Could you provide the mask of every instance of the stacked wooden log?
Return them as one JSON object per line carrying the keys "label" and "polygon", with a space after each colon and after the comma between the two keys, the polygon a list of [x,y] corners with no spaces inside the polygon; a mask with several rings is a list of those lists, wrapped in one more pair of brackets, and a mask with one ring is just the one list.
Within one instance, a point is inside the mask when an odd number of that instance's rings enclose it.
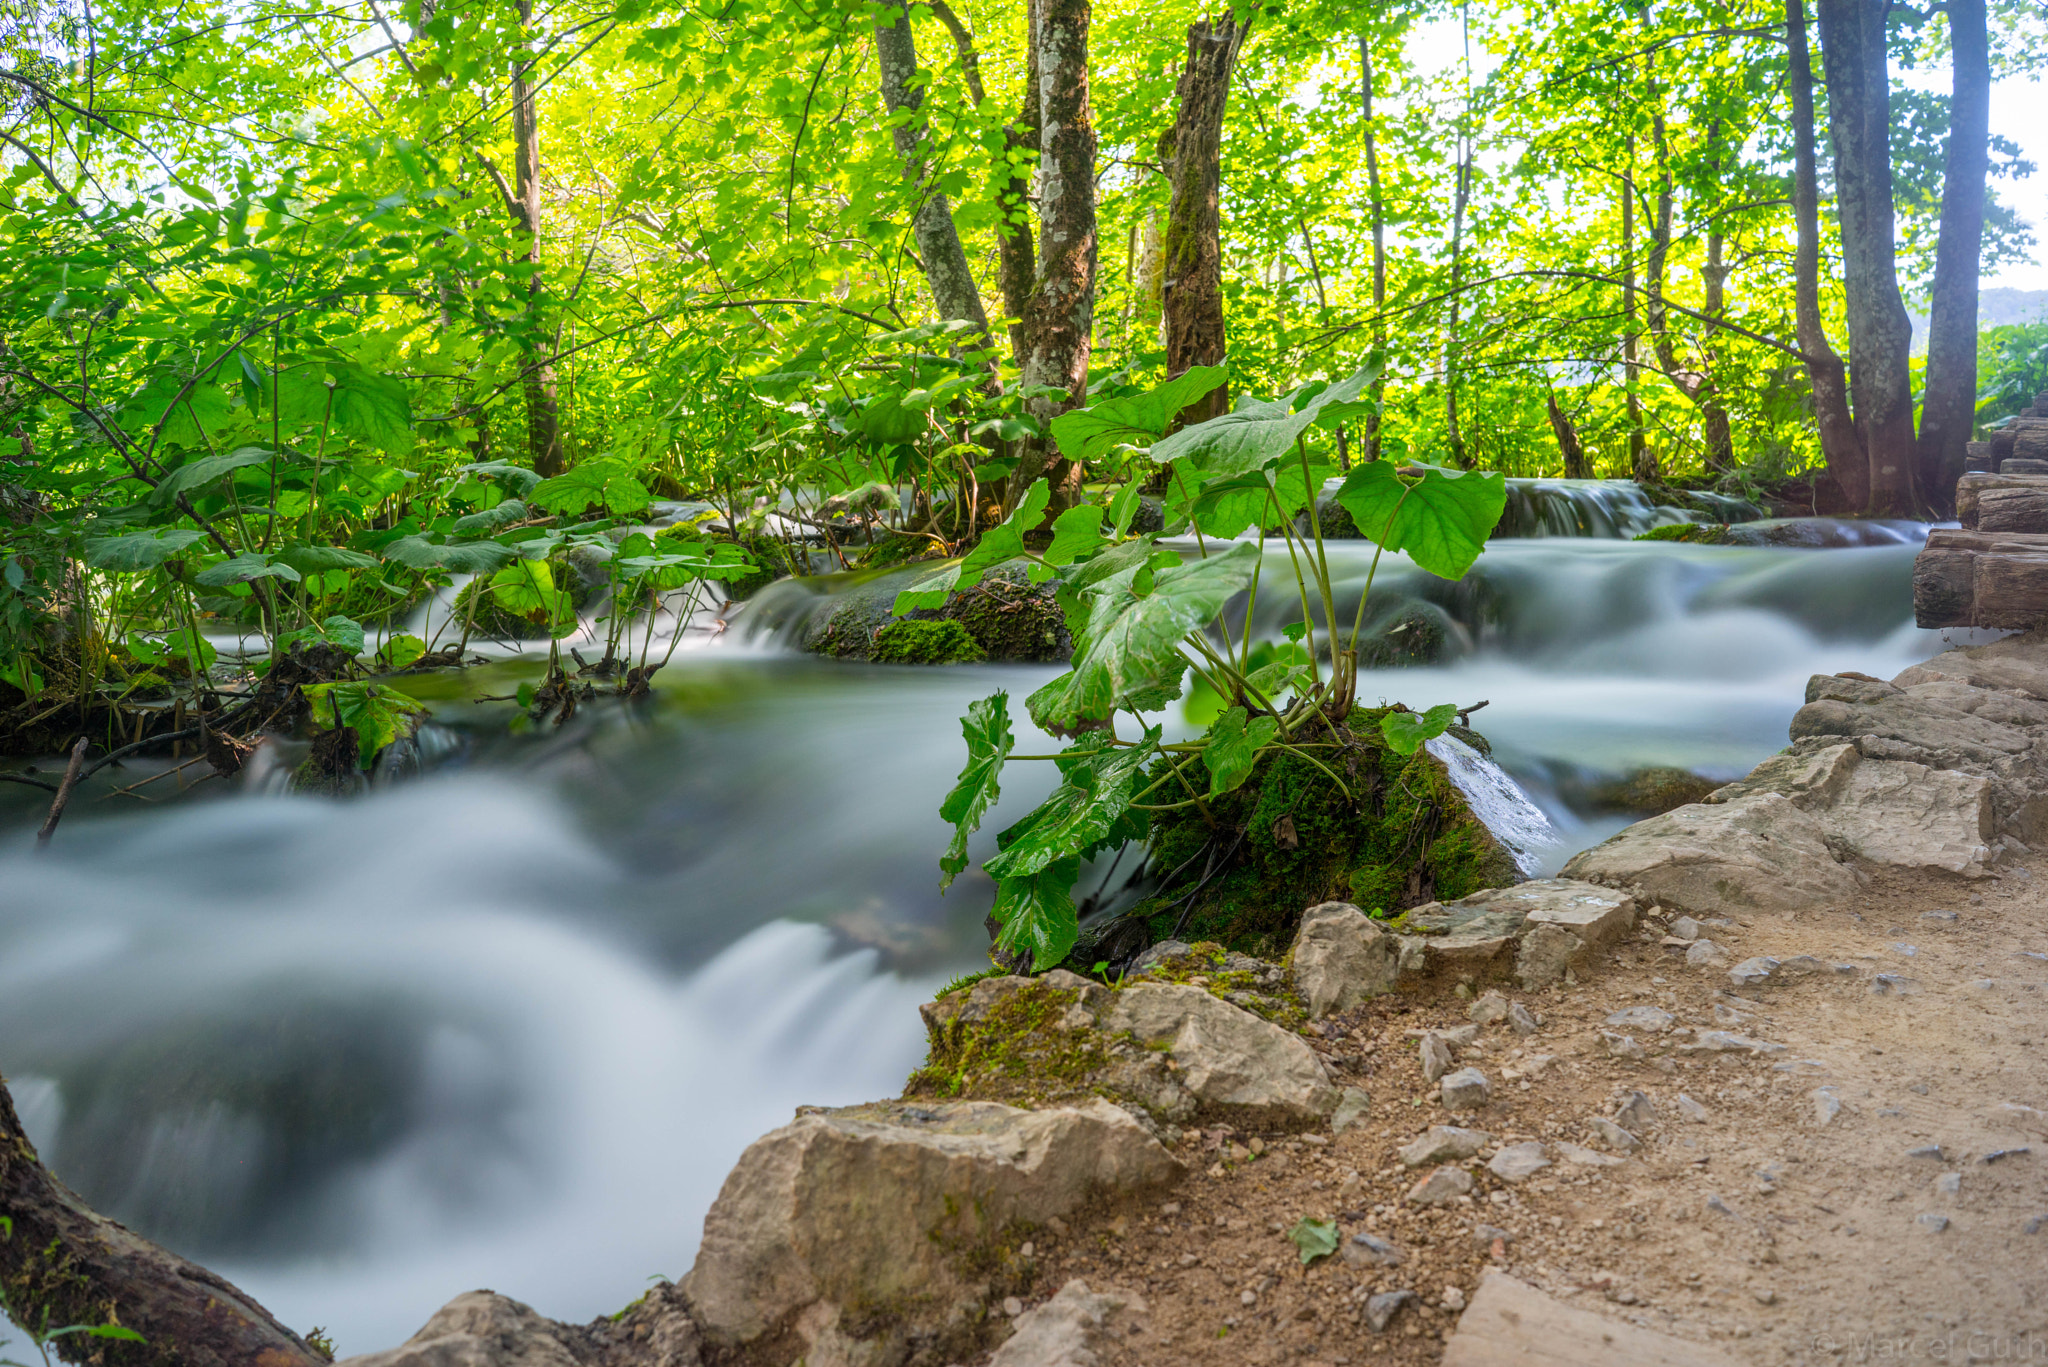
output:
{"label": "stacked wooden log", "polygon": [[[1969,444],[1966,469],[1974,473],[2048,474],[2048,392],[2037,395],[2034,402],[2003,427],[1995,431],[1988,442]],[[2007,464],[2014,461],[2026,463],[2016,467]]]}
{"label": "stacked wooden log", "polygon": [[1957,487],[1958,529],[1935,528],[1915,562],[1914,591],[1916,619],[1922,628],[1983,627],[2020,629],[2048,624],[2048,473],[2001,473],[1964,474]]}

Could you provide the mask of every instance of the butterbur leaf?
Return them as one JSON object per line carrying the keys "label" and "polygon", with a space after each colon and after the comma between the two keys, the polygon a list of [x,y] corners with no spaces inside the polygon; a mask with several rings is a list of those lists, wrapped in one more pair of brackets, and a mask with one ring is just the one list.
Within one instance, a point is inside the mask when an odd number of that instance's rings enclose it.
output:
{"label": "butterbur leaf", "polygon": [[523,500],[515,498],[505,501],[490,509],[458,518],[450,529],[457,534],[472,535],[488,535],[514,523],[525,520],[530,514]]}
{"label": "butterbur leaf", "polygon": [[289,565],[258,552],[246,552],[217,563],[199,572],[194,579],[199,585],[210,587],[222,587],[237,583],[245,583],[264,578],[278,578],[293,582],[301,581],[301,574]]}
{"label": "butterbur leaf", "polygon": [[332,418],[336,426],[360,441],[393,455],[408,455],[414,444],[409,393],[402,381],[346,365],[333,370]]}
{"label": "butterbur leaf", "polygon": [[1483,550],[1505,507],[1506,481],[1502,474],[1449,470],[1431,466],[1408,467],[1420,477],[1395,472],[1391,462],[1383,460],[1356,465],[1337,492],[1337,500],[1352,516],[1362,536],[1390,551],[1404,551],[1419,567],[1439,577],[1455,580],[1463,576]]}
{"label": "butterbur leaf", "polygon": [[1232,707],[1223,713],[1210,728],[1202,757],[1211,777],[1209,793],[1214,797],[1236,789],[1250,776],[1258,751],[1271,742],[1278,730],[1277,719],[1264,715],[1247,720],[1248,714],[1243,707]]}
{"label": "butterbur leaf", "polygon": [[937,609],[943,607],[960,575],[961,564],[955,563],[936,570],[918,579],[898,594],[892,605],[892,611],[896,616],[920,609]]}
{"label": "butterbur leaf", "polygon": [[426,644],[418,635],[402,634],[387,639],[376,655],[379,663],[392,670],[403,670],[410,667],[426,654]]}
{"label": "butterbur leaf", "polygon": [[627,514],[645,509],[651,501],[651,495],[622,463],[611,461],[593,461],[575,467],[561,475],[541,481],[526,495],[525,500],[531,507],[555,514],[579,514],[592,505],[605,507],[616,513]]}
{"label": "butterbur leaf", "polygon": [[168,505],[179,495],[210,484],[236,469],[268,462],[274,454],[266,448],[248,446],[190,461],[168,472],[145,499],[146,503],[160,507]]}
{"label": "butterbur leaf", "polygon": [[1457,717],[1456,704],[1436,705],[1423,713],[1408,711],[1389,711],[1380,717],[1380,729],[1389,748],[1400,755],[1412,755],[1427,741],[1443,734]]}
{"label": "butterbur leaf", "polygon": [[1303,1218],[1288,1230],[1287,1236],[1297,1248],[1302,1265],[1306,1266],[1335,1253],[1339,1246],[1340,1235],[1338,1225],[1333,1221]]}
{"label": "butterbur leaf", "polygon": [[1147,445],[1162,436],[1180,411],[1208,394],[1224,382],[1228,371],[1222,366],[1194,367],[1145,394],[1124,396],[1066,412],[1053,420],[1050,430],[1062,456],[1074,461],[1095,460],[1119,445]]}
{"label": "butterbur leaf", "polygon": [[1078,914],[1070,895],[1080,867],[1078,859],[1058,861],[1031,875],[1001,880],[990,916],[1002,927],[994,946],[1007,954],[1029,954],[1034,971],[1042,972],[1059,964],[1071,950],[1078,937]]}
{"label": "butterbur leaf", "polygon": [[377,753],[397,740],[413,735],[426,708],[417,701],[387,685],[343,681],[301,687],[301,691],[310,704],[313,721],[323,727],[344,726],[356,731],[361,766],[368,768]]}
{"label": "butterbur leaf", "polygon": [[1298,461],[1284,461],[1272,467],[1204,482],[1189,507],[1184,500],[1185,482],[1177,480],[1170,486],[1167,507],[1170,515],[1190,515],[1195,526],[1205,534],[1227,539],[1235,537],[1251,526],[1270,526],[1286,521],[1305,508],[1327,480],[1339,473],[1333,465],[1311,464],[1306,474]]}
{"label": "butterbur leaf", "polygon": [[295,544],[285,547],[276,553],[276,559],[305,574],[341,569],[374,568],[378,563],[376,558],[362,552],[339,547]]}
{"label": "butterbur leaf", "polygon": [[111,572],[136,572],[155,568],[176,557],[188,547],[203,539],[204,533],[194,529],[170,529],[159,532],[141,531],[110,537],[90,537],[85,540],[85,559],[92,568]]}
{"label": "butterbur leaf", "polygon": [[1075,636],[1074,668],[1031,695],[1027,704],[1035,721],[1046,729],[1068,734],[1108,719],[1119,707],[1156,705],[1177,695],[1186,663],[1178,651],[1181,637],[1210,620],[1235,594],[1248,587],[1261,552],[1251,543],[1236,543],[1226,552],[1155,572],[1149,592],[1137,593],[1136,571],[1144,564],[1123,567],[1133,575],[1129,584],[1119,574],[1099,583],[1088,595],[1087,619]]}
{"label": "butterbur leaf", "polygon": [[1038,808],[997,837],[1001,852],[983,865],[992,876],[1004,880],[1032,876],[1061,860],[1086,858],[1110,840],[1133,797],[1144,764],[1154,753],[1159,732],[1153,729],[1142,744],[1113,748],[1100,741],[1066,752],[1058,761],[1064,781]]}
{"label": "butterbur leaf", "polygon": [[549,561],[536,559],[518,559],[499,570],[490,580],[490,592],[500,606],[531,621],[547,623],[555,634],[563,634],[563,628],[573,629],[576,619],[567,592],[556,586]]}
{"label": "butterbur leaf", "polygon": [[1079,504],[1062,512],[1053,525],[1054,538],[1042,557],[1051,566],[1063,567],[1092,554],[1102,546],[1103,539],[1100,528],[1104,510],[1099,505]]}
{"label": "butterbur leaf", "polygon": [[1233,476],[1259,470],[1293,451],[1298,437],[1313,425],[1323,408],[1355,400],[1371,375],[1362,370],[1334,383],[1295,408],[1301,389],[1283,400],[1243,402],[1235,411],[1180,430],[1151,447],[1151,459],[1161,464],[1184,459],[1192,469],[1208,476]]}
{"label": "butterbur leaf", "polygon": [[1142,502],[1140,481],[1133,479],[1128,481],[1112,500],[1107,515],[1111,526],[1110,535],[1112,539],[1120,539],[1125,536]]}
{"label": "butterbur leaf", "polygon": [[941,861],[942,893],[968,864],[967,843],[989,808],[998,800],[1000,793],[998,781],[1004,762],[1015,743],[1007,712],[1008,694],[1000,691],[970,705],[961,727],[968,747],[968,761],[940,809],[941,818],[955,825],[955,833]]}
{"label": "butterbur leaf", "polygon": [[431,542],[420,536],[408,536],[391,543],[383,549],[384,558],[414,569],[444,569],[454,573],[492,573],[515,559],[516,553],[509,547],[490,541],[482,541],[439,544]]}

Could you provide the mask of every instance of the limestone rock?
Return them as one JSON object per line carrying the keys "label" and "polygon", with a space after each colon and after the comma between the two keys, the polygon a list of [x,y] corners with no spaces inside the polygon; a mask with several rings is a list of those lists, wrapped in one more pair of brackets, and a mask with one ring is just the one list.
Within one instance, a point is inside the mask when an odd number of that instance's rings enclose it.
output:
{"label": "limestone rock", "polygon": [[1727,963],[1728,954],[1721,946],[1711,939],[1700,939],[1693,942],[1687,950],[1685,956],[1685,962],[1690,967],[1718,967]]}
{"label": "limestone rock", "polygon": [[987,1367],[1094,1367],[1104,1359],[1098,1350],[1128,1334],[1147,1313],[1145,1301],[1134,1293],[1113,1291],[1094,1293],[1078,1277],[1067,1282],[1050,1300],[1025,1312],[1014,1321],[1014,1333],[991,1357]]}
{"label": "limestone rock", "polygon": [[1176,1065],[1180,1084],[1203,1106],[1234,1110],[1281,1125],[1301,1125],[1330,1115],[1340,1098],[1320,1058],[1300,1037],[1194,986],[1141,983],[1117,992],[1101,1019],[1102,1028],[1113,1034],[1129,1033],[1143,1045],[1164,1046]]}
{"label": "limestone rock", "polygon": [[1667,906],[1701,915],[1756,910],[1793,910],[1845,900],[1860,888],[1856,875],[1833,857],[1822,825],[1780,793],[1763,793],[1720,804],[1695,804],[1628,827],[1601,845],[1577,855],[1565,866],[1565,876],[1640,889]]}
{"label": "limestone rock", "polygon": [[1412,1204],[1439,1206],[1453,1203],[1458,1196],[1468,1194],[1475,1184],[1469,1172],[1459,1166],[1447,1164],[1437,1168],[1413,1186],[1406,1195],[1406,1200]]}
{"label": "limestone rock", "polygon": [[2048,630],[2039,629],[1982,646],[1946,652],[1896,675],[1893,683],[1902,688],[1930,682],[1954,681],[1980,688],[2013,692],[2037,700],[2048,701]]}
{"label": "limestone rock", "polygon": [[461,1294],[434,1314],[419,1332],[398,1348],[344,1360],[343,1367],[576,1367],[587,1359],[575,1331],[546,1318],[521,1303],[485,1289]]}
{"label": "limestone rock", "polygon": [[967,1293],[957,1268],[963,1252],[992,1242],[1013,1222],[1039,1223],[1070,1214],[1098,1192],[1161,1186],[1183,1174],[1179,1163],[1127,1113],[1099,1097],[1086,1105],[1030,1112],[986,1101],[923,1106],[883,1103],[807,1114],[751,1144],[727,1178],[708,1215],[696,1263],[682,1284],[704,1336],[728,1349],[792,1327],[815,1346],[819,1335],[834,1333],[839,1307],[913,1303],[937,1307]]}
{"label": "limestone rock", "polygon": [[1455,1126],[1433,1126],[1400,1152],[1399,1157],[1405,1165],[1412,1168],[1468,1158],[1478,1153],[1492,1139],[1489,1133]]}
{"label": "limestone rock", "polygon": [[1634,1134],[1612,1120],[1601,1117],[1589,1121],[1589,1127],[1600,1140],[1610,1148],[1631,1154],[1641,1147],[1641,1140]]}
{"label": "limestone rock", "polygon": [[1483,979],[1515,978],[1526,990],[1550,984],[1584,961],[1590,952],[1615,942],[1635,924],[1635,900],[1627,893],[1572,879],[1539,879],[1504,888],[1483,890],[1452,903],[1431,903],[1412,909],[1402,919],[1401,972],[1425,976],[1471,975]]}
{"label": "limestone rock", "polygon": [[1292,963],[1295,986],[1313,1019],[1351,1008],[1370,998],[1393,991],[1398,974],[1398,948],[1395,938],[1353,905],[1328,901],[1305,911],[1293,948]]}
{"label": "limestone rock", "polygon": [[1455,1059],[1452,1049],[1439,1033],[1432,1031],[1424,1034],[1418,1043],[1421,1066],[1425,1080],[1433,1084],[1454,1069]]}
{"label": "limestone rock", "polygon": [[1488,1164],[1489,1170],[1502,1180],[1511,1184],[1518,1184],[1551,1165],[1542,1142],[1530,1141],[1506,1146],[1497,1152]]}
{"label": "limestone rock", "polygon": [[1714,1347],[1692,1343],[1558,1301],[1502,1273],[1488,1269],[1444,1349],[1442,1367],[1498,1367],[1509,1362],[1524,1367],[1736,1367],[1735,1360]]}
{"label": "limestone rock", "polygon": [[1491,1083],[1479,1069],[1467,1067],[1446,1075],[1440,1085],[1440,1097],[1446,1110],[1457,1111],[1473,1110],[1485,1106],[1491,1098]]}
{"label": "limestone rock", "polygon": [[1675,1018],[1671,1013],[1655,1006],[1638,1005],[1613,1012],[1605,1018],[1605,1025],[1622,1029],[1636,1029],[1660,1033],[1667,1030],[1673,1025]]}

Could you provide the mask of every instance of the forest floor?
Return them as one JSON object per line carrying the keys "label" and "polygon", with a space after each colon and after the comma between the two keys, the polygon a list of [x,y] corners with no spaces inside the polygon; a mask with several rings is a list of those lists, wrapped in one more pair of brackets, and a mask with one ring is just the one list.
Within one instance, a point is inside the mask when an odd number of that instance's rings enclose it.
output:
{"label": "forest floor", "polygon": [[[1493,1266],[1581,1308],[1717,1348],[1740,1363],[2048,1361],[2048,859],[2035,854],[1981,881],[1880,870],[1852,902],[1788,915],[1756,914],[1710,932],[1735,961],[1808,954],[1857,969],[1738,989],[1726,967],[1692,967],[1648,925],[1582,983],[1521,995],[1541,1024],[1529,1037],[1492,1025],[1457,1060],[1490,1076],[1494,1100],[1481,1112],[1447,1115],[1421,1073],[1416,1035],[1467,1023],[1467,1001],[1383,1000],[1331,1020],[1320,1046],[1338,1079],[1371,1094],[1368,1116],[1339,1135],[1192,1134],[1182,1151],[1192,1175],[1164,1202],[1109,1207],[1037,1241],[1033,1303],[1072,1279],[1142,1297],[1150,1310],[1109,1352],[1104,1367],[1176,1364],[1435,1364],[1483,1270]],[[1544,1140],[1553,1165],[1512,1186],[1472,1159],[1473,1192],[1440,1209],[1415,1207],[1404,1196],[1431,1168],[1404,1168],[1397,1150],[1440,1123],[1488,1131],[1496,1144]],[[1684,1053],[1652,1032],[1603,1025],[1610,1012],[1647,1004],[1672,1012],[1677,1026],[1734,1032],[1786,1047],[1770,1055]],[[1640,1151],[1611,1166],[1566,1161],[1560,1141],[1608,1152],[1589,1127],[1635,1090],[1649,1096],[1659,1117]],[[1303,1217],[1336,1220],[1345,1239],[1365,1230],[1401,1250],[1399,1266],[1365,1266],[1330,1256],[1304,1269],[1285,1231]],[[1380,1333],[1364,1323],[1367,1296],[1404,1288],[1419,1296]],[[1649,1050],[1641,1061],[1608,1056],[1602,1030],[1631,1034]]]}

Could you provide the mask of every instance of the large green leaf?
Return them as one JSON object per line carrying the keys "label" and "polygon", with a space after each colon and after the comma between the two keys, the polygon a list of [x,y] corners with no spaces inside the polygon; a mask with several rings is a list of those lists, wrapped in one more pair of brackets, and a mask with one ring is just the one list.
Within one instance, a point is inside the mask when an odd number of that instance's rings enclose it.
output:
{"label": "large green leaf", "polygon": [[222,587],[237,583],[245,583],[264,578],[278,578],[293,582],[299,582],[302,576],[296,569],[270,556],[255,552],[245,552],[239,555],[212,565],[197,574],[194,579],[200,585],[210,587]]}
{"label": "large green leaf", "polygon": [[186,463],[168,472],[145,501],[160,506],[168,504],[177,496],[209,484],[236,469],[267,462],[273,453],[264,447],[245,446],[227,452],[206,456]]}
{"label": "large green leaf", "polygon": [[1451,470],[1433,466],[1412,466],[1420,478],[1395,470],[1390,462],[1383,460],[1356,465],[1337,492],[1337,501],[1351,514],[1361,534],[1387,550],[1405,552],[1420,568],[1451,581],[1462,577],[1483,551],[1507,501],[1505,478],[1502,474]]}
{"label": "large green leaf", "polygon": [[1070,894],[1079,871],[1079,861],[1071,859],[1057,862],[1029,876],[1001,880],[990,916],[1002,927],[994,946],[1006,954],[1029,954],[1035,971],[1051,969],[1066,957],[1078,937],[1078,914]]}
{"label": "large green leaf", "polygon": [[576,514],[593,505],[602,506],[617,514],[626,515],[644,510],[652,501],[651,495],[625,464],[615,461],[592,461],[575,467],[561,475],[541,481],[527,494],[526,503],[545,512]]}
{"label": "large green leaf", "polygon": [[858,412],[855,426],[862,436],[877,445],[890,446],[914,442],[925,430],[929,415],[924,407],[907,408],[901,395],[885,394],[876,397]]}
{"label": "large green leaf", "polygon": [[1297,438],[1312,426],[1325,406],[1354,401],[1371,376],[1365,369],[1331,384],[1307,400],[1300,397],[1307,386],[1282,400],[1245,402],[1237,410],[1184,429],[1154,444],[1150,457],[1161,464],[1184,459],[1190,468],[1207,476],[1239,475],[1259,470],[1293,451]]}
{"label": "large green leaf", "polygon": [[1044,566],[1033,564],[1029,577],[1035,582],[1041,582],[1054,576],[1051,567],[1064,567],[1092,555],[1101,548],[1104,540],[1101,528],[1104,510],[1100,505],[1079,504],[1062,512],[1053,524],[1053,540],[1043,554]]}
{"label": "large green leaf", "polygon": [[526,503],[513,497],[490,509],[458,518],[450,527],[453,532],[466,535],[491,534],[511,524],[525,520],[529,515]]}
{"label": "large green leaf", "polygon": [[1031,485],[1015,510],[1004,522],[984,533],[977,545],[957,566],[950,566],[926,576],[899,592],[891,610],[899,616],[917,609],[942,608],[950,594],[975,586],[989,570],[1025,553],[1023,535],[1036,529],[1051,498],[1048,481],[1041,479]]}
{"label": "large green leaf", "polygon": [[140,531],[107,537],[88,537],[84,544],[86,561],[92,568],[113,572],[136,572],[155,568],[175,557],[205,535],[196,529],[168,529],[158,532]]}
{"label": "large green leaf", "polygon": [[1083,408],[1068,411],[1053,420],[1050,430],[1063,456],[1074,461],[1096,460],[1120,444],[1148,445],[1164,434],[1177,413],[1223,384],[1228,373],[1224,366],[1196,366],[1147,393],[1111,399]]}
{"label": "large green leaf", "polygon": [[1224,712],[1210,728],[1202,757],[1211,777],[1209,793],[1213,797],[1234,790],[1249,777],[1259,750],[1271,742],[1278,730],[1277,720],[1268,714],[1249,719],[1244,707],[1232,707]]}
{"label": "large green leaf", "polygon": [[360,763],[367,769],[378,752],[399,739],[413,735],[426,709],[421,703],[387,685],[357,682],[336,682],[302,687],[301,691],[310,704],[313,721],[322,727],[343,726],[356,731]]}
{"label": "large green leaf", "polygon": [[552,635],[561,636],[575,629],[577,621],[568,593],[555,584],[551,566],[547,560],[518,559],[498,571],[490,580],[490,591],[497,603],[508,611],[547,625]]}
{"label": "large green leaf", "polygon": [[942,893],[968,863],[967,842],[999,795],[999,776],[1014,742],[1007,711],[1008,694],[1001,691],[971,704],[961,726],[969,751],[968,761],[940,809],[941,818],[955,825],[955,833],[942,859]]}
{"label": "large green leaf", "polygon": [[1058,760],[1064,776],[1061,785],[1036,809],[997,837],[1001,852],[983,865],[991,876],[1005,880],[1032,876],[1061,860],[1085,858],[1120,833],[1122,817],[1130,805],[1145,763],[1155,754],[1158,731],[1154,730],[1139,744],[1112,747],[1104,737],[1090,737],[1091,744],[1067,752]]}
{"label": "large green leaf", "polygon": [[409,392],[401,381],[352,366],[335,368],[332,416],[335,425],[360,441],[393,455],[408,455],[414,444]]}
{"label": "large green leaf", "polygon": [[1120,707],[1156,707],[1176,696],[1185,664],[1177,649],[1183,636],[1207,623],[1235,594],[1248,587],[1260,556],[1258,546],[1239,542],[1223,553],[1153,572],[1150,592],[1138,592],[1143,560],[1100,582],[1090,593],[1087,619],[1077,636],[1073,669],[1032,694],[1026,704],[1037,724],[1060,735],[1103,723]]}
{"label": "large green leaf", "polygon": [[302,544],[292,544],[277,552],[275,558],[304,574],[340,569],[374,568],[378,563],[376,558],[362,552],[340,547]]}
{"label": "large green leaf", "polygon": [[1411,755],[1427,741],[1443,734],[1457,717],[1456,704],[1435,705],[1423,713],[1408,711],[1390,711],[1380,716],[1380,729],[1389,748],[1398,754]]}
{"label": "large green leaf", "polygon": [[454,573],[490,573],[504,566],[516,558],[516,552],[509,547],[490,541],[480,541],[437,544],[416,535],[399,539],[383,548],[385,559],[416,569],[444,569]]}
{"label": "large green leaf", "polygon": [[1177,479],[1169,487],[1166,503],[1167,517],[1191,516],[1194,525],[1205,534],[1229,540],[1253,526],[1267,527],[1289,520],[1319,494],[1324,483],[1338,473],[1335,466],[1311,464],[1305,473],[1299,460],[1282,462],[1259,470],[1208,480],[1200,486],[1190,507],[1185,497],[1185,482]]}

